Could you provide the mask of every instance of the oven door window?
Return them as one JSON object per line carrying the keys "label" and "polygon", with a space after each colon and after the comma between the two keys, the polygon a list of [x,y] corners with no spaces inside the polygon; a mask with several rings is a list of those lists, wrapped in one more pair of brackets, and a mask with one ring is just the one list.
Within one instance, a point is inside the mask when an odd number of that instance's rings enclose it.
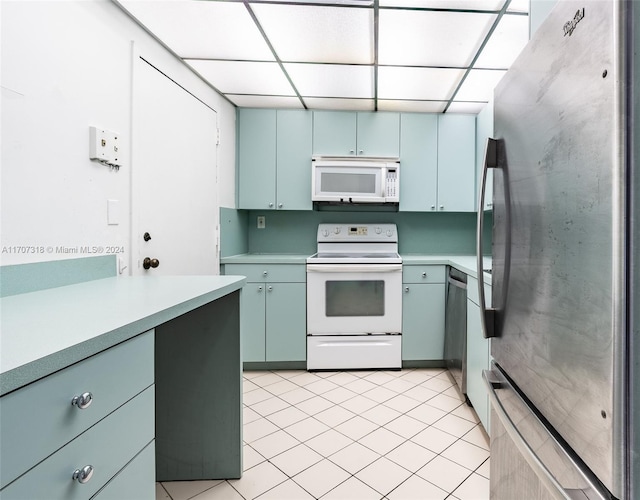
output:
{"label": "oven door window", "polygon": [[325,281],[326,313],[326,317],[354,317],[377,316],[384,316],[385,312],[385,284],[384,280],[367,281],[365,280],[346,280],[342,281]]}

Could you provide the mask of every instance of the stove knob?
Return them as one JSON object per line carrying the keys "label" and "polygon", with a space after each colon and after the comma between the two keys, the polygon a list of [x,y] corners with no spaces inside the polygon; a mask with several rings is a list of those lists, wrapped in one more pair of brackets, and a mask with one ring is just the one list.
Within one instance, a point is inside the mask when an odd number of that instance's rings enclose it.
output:
{"label": "stove knob", "polygon": [[341,228],[340,227],[336,227],[334,230],[334,232],[336,235],[340,233],[341,232]]}
{"label": "stove knob", "polygon": [[386,231],[386,235],[389,237],[391,237],[393,235],[393,231],[390,229]]}
{"label": "stove knob", "polygon": [[326,229],[325,228],[322,232],[322,234],[324,237],[328,237],[329,235],[329,231]]}
{"label": "stove knob", "polygon": [[380,227],[376,227],[375,229],[375,233],[377,234],[381,234],[382,230]]}

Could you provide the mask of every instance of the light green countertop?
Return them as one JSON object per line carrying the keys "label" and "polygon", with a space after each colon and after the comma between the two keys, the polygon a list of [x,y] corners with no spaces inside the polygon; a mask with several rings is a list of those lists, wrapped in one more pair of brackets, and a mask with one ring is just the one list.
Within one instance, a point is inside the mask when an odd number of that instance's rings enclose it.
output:
{"label": "light green countertop", "polygon": [[126,340],[243,287],[246,281],[242,276],[172,276],[168,277],[131,277],[109,278],[7,297],[0,299],[0,396]]}
{"label": "light green countertop", "polygon": [[305,264],[310,254],[269,254],[249,253],[247,254],[241,254],[227,257],[223,257],[219,260],[221,264]]}

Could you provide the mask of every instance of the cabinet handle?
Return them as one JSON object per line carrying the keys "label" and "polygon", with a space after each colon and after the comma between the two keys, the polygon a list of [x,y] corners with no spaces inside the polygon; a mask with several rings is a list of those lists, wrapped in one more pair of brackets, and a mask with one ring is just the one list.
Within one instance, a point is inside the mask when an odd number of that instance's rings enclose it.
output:
{"label": "cabinet handle", "polygon": [[427,273],[426,272],[422,272],[422,277],[425,278],[427,277]]}
{"label": "cabinet handle", "polygon": [[273,289],[273,288],[272,286],[268,286],[267,289],[270,293]]}
{"label": "cabinet handle", "polygon": [[444,205],[440,205],[439,209],[440,207],[440,210],[442,210],[444,209]]}
{"label": "cabinet handle", "polygon": [[431,210],[435,210],[436,206],[435,208],[435,205],[431,205]]}
{"label": "cabinet handle", "polygon": [[407,285],[405,288],[405,293],[408,293],[410,289],[409,288]]}
{"label": "cabinet handle", "polygon": [[77,407],[77,408],[82,410],[88,408],[91,404],[93,400],[92,392],[86,392],[78,396],[74,396],[71,402],[72,405]]}
{"label": "cabinet handle", "polygon": [[263,276],[267,276],[268,275],[268,271],[266,270],[264,271],[263,272]]}
{"label": "cabinet handle", "polygon": [[353,154],[351,155],[355,154],[355,150],[350,150],[350,152],[349,150],[350,154]]}
{"label": "cabinet handle", "polygon": [[86,465],[81,469],[77,469],[73,472],[72,479],[77,481],[81,484],[87,483],[91,479],[94,472],[94,469],[92,465]]}
{"label": "cabinet handle", "polygon": [[359,153],[361,155],[365,152],[362,150],[360,150]]}
{"label": "cabinet handle", "polygon": [[258,287],[258,292],[262,292],[263,291],[263,287],[261,286]]}
{"label": "cabinet handle", "polygon": [[274,206],[273,202],[269,202],[268,206],[271,208]]}
{"label": "cabinet handle", "polygon": [[283,208],[283,203],[279,203],[278,206],[278,208]]}

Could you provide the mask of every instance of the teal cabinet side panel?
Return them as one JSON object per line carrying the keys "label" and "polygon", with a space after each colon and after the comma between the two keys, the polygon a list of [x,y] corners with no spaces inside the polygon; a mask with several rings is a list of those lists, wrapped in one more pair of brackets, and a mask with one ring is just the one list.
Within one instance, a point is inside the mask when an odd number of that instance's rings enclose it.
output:
{"label": "teal cabinet side panel", "polygon": [[63,286],[116,276],[116,255],[103,255],[105,256],[90,257],[11,265],[0,267],[0,297],[14,295]]}
{"label": "teal cabinet side panel", "polygon": [[439,115],[438,132],[438,210],[453,212],[475,212],[475,115],[447,115]]}
{"label": "teal cabinet side panel", "polygon": [[480,307],[469,300],[467,302],[467,395],[487,433],[491,431],[488,425],[489,411],[489,406],[488,395],[482,377],[482,371],[488,369],[489,365],[489,341],[482,336],[480,311]]}
{"label": "teal cabinet side panel", "polygon": [[275,209],[276,197],[276,110],[241,108],[238,113],[239,120],[238,181],[239,185],[238,194],[238,207],[244,209]]}
{"label": "teal cabinet side panel", "polygon": [[313,111],[313,155],[325,155],[344,156],[355,155],[356,151],[356,113],[348,111]]}
{"label": "teal cabinet side panel", "polygon": [[306,361],[306,283],[275,283],[268,285],[267,294],[266,358],[267,361]]}
{"label": "teal cabinet side panel", "polygon": [[220,257],[225,257],[247,253],[248,251],[248,212],[222,207],[220,209]]}
{"label": "teal cabinet side panel", "polygon": [[445,307],[445,284],[403,284],[403,291],[402,359],[406,361],[411,360],[442,360],[444,356],[444,329]]}
{"label": "teal cabinet side panel", "polygon": [[364,156],[389,157],[398,157],[400,153],[400,114],[392,112],[359,112],[357,115],[357,154]]}
{"label": "teal cabinet side panel", "polygon": [[436,210],[437,198],[438,138],[438,119],[436,114],[408,114],[401,114],[400,131],[400,211],[411,211],[420,212]]}
{"label": "teal cabinet side panel", "polygon": [[277,208],[285,210],[312,210],[311,191],[312,122],[313,115],[311,111],[290,110],[277,110],[277,184],[276,188],[277,202]]}
{"label": "teal cabinet side panel", "polygon": [[241,295],[241,312],[240,327],[242,346],[242,358],[243,362],[265,361],[265,291],[266,285],[262,283],[247,283],[243,289]]}

